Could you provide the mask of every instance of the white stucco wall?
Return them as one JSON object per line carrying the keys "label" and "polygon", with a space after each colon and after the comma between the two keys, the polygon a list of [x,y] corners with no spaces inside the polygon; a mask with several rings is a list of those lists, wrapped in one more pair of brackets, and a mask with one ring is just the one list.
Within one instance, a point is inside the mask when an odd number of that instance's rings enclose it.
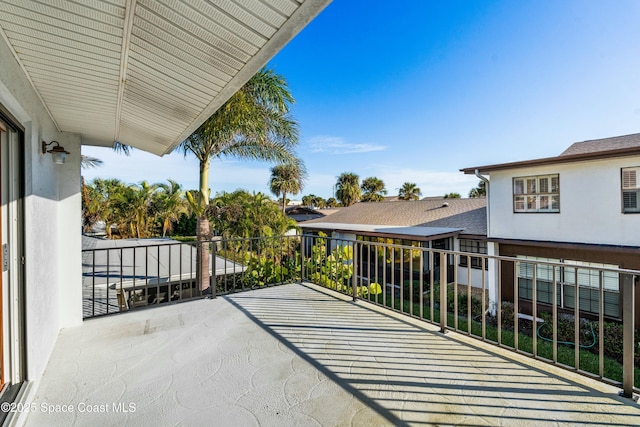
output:
{"label": "white stucco wall", "polygon": [[[491,211],[490,222],[490,238],[497,238],[563,242],[637,246],[640,241],[640,214],[622,214],[621,187],[621,168],[626,167],[640,166],[640,156],[623,158],[524,168],[516,170],[491,172],[489,202]],[[512,178],[517,177],[559,173],[560,189],[560,213],[513,213],[513,199]]]}
{"label": "white stucco wall", "polygon": [[[483,278],[482,270],[473,268],[469,269],[467,267],[462,267],[459,265],[457,265],[457,283],[463,285],[467,285],[469,282],[469,270],[471,271],[471,286],[473,287],[482,288],[482,282]],[[488,276],[487,271],[484,272],[485,282],[485,287],[488,287]]]}
{"label": "white stucco wall", "polygon": [[[80,139],[78,135],[59,132],[4,41],[0,38],[0,101],[20,123],[25,129],[25,194],[24,209],[25,243],[26,317],[27,379],[38,379],[42,374],[61,328],[82,323],[81,274],[81,209],[80,186]],[[43,140],[49,142],[56,139],[70,154],[65,165],[54,165],[50,154],[42,155],[40,147]]]}

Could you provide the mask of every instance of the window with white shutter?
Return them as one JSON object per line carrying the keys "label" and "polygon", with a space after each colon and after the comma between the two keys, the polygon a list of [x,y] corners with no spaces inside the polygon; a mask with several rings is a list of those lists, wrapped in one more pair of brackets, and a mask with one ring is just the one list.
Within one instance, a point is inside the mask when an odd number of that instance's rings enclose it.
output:
{"label": "window with white shutter", "polygon": [[633,213],[640,212],[640,167],[635,167],[631,168],[622,168],[622,207],[623,213]]}

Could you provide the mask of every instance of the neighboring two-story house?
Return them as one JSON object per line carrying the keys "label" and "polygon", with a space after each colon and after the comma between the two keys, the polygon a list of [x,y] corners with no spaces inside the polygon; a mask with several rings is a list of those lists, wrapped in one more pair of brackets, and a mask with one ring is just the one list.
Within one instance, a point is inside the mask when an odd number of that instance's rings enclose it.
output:
{"label": "neighboring two-story house", "polygon": [[[539,266],[536,272],[537,300],[543,306],[552,304],[554,274],[557,282],[557,299],[559,307],[573,310],[575,303],[575,283],[579,284],[579,305],[584,313],[597,315],[599,311],[599,290],[601,281],[604,289],[604,316],[613,319],[621,318],[622,282],[626,277],[613,272],[593,273],[588,267],[640,269],[640,134],[629,135],[575,143],[558,156],[524,161],[466,168],[463,173],[489,177],[488,206],[488,239],[496,254],[529,260],[563,262],[569,267],[559,268]],[[517,278],[519,299],[523,311],[530,310],[532,298],[533,263],[519,262],[515,268],[513,263],[502,263],[501,286],[503,300],[514,300],[514,282]],[[640,309],[636,292],[636,312]]]}

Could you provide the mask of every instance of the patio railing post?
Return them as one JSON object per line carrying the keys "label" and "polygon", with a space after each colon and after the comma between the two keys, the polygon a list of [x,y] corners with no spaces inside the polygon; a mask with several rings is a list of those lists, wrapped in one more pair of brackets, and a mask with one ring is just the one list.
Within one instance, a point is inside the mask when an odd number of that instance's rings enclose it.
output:
{"label": "patio railing post", "polygon": [[633,397],[634,375],[634,351],[635,347],[634,340],[634,308],[635,302],[634,287],[634,276],[629,274],[623,274],[623,356],[623,388],[622,395],[625,397]]}
{"label": "patio railing post", "polygon": [[447,326],[447,254],[443,252],[439,253],[440,259],[440,332],[445,334]]}
{"label": "patio railing post", "polygon": [[352,288],[353,302],[357,302],[357,273],[358,275],[357,266],[358,259],[357,252],[357,242],[354,241],[352,245],[353,250],[352,251],[353,255],[352,264],[353,268],[352,271]]}
{"label": "patio railing post", "polygon": [[302,234],[301,236],[300,247],[300,260],[301,264],[300,283],[302,283],[305,279],[305,262],[306,240],[306,235]]}
{"label": "patio railing post", "polygon": [[[211,280],[210,284],[211,290],[211,297],[212,299],[216,298],[217,288],[216,264],[217,258],[217,245],[215,241],[210,242],[212,243],[206,243],[212,245],[212,249],[211,254],[212,252]],[[224,261],[225,265],[223,266],[226,276],[226,260]]]}

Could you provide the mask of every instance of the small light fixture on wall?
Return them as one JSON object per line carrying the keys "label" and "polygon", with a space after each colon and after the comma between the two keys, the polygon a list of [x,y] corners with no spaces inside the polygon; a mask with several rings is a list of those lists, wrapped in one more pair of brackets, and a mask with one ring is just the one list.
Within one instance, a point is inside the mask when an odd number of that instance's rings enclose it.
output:
{"label": "small light fixture on wall", "polygon": [[[45,141],[42,141],[42,154],[46,154],[47,152],[52,154],[53,160],[55,164],[64,164],[66,160],[66,156],[70,153],[63,148],[57,141],[53,141],[47,144]],[[56,145],[47,151],[47,147],[51,145],[54,144]]]}

